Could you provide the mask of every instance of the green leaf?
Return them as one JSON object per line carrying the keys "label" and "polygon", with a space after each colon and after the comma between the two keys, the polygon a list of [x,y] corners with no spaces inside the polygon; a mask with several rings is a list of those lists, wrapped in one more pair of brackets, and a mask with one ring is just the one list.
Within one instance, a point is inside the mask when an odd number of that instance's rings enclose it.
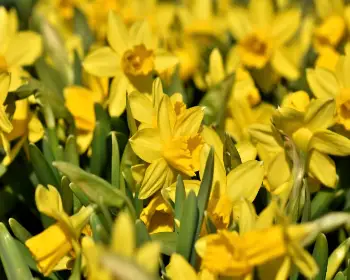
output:
{"label": "green leaf", "polygon": [[177,65],[175,71],[174,71],[170,81],[168,84],[166,81],[163,81],[162,83],[164,87],[164,92],[165,92],[170,96],[176,93],[181,93],[183,100],[184,103],[188,105],[189,105],[189,101],[184,87],[183,82],[180,77],[179,73],[180,67],[181,66]]}
{"label": "green leaf", "polygon": [[177,244],[178,236],[176,233],[172,232],[159,232],[151,235],[151,239],[154,241],[157,241],[161,243],[161,253],[166,255],[169,256],[176,252],[176,248]]}
{"label": "green leaf", "polygon": [[69,215],[71,215],[73,212],[73,193],[69,185],[70,185],[70,183],[69,179],[65,176],[63,176],[61,182],[61,194],[63,206],[64,211]]}
{"label": "green leaf", "polygon": [[319,190],[311,202],[311,220],[313,220],[319,217],[326,212],[327,212],[328,208],[335,197],[335,193],[334,190]]}
{"label": "green leaf", "polygon": [[233,73],[225,78],[221,83],[214,87],[210,89],[204,96],[200,102],[200,106],[204,106],[204,117],[203,122],[207,125],[215,124],[217,127],[217,131],[223,140],[224,122],[226,110],[226,107],[228,103],[228,99],[231,93],[232,87],[235,80],[235,74]]}
{"label": "green leaf", "polygon": [[334,280],[346,280],[345,275],[344,276],[343,272],[339,271],[333,279]]}
{"label": "green leaf", "polygon": [[349,250],[350,244],[350,237],[347,239],[338,246],[330,255],[328,259],[328,261],[326,277],[327,280],[332,279],[332,278],[339,269],[345,258]]}
{"label": "green leaf", "polygon": [[234,141],[231,136],[227,133],[224,134],[225,137],[224,140],[223,156],[225,169],[227,174],[233,169],[242,163],[242,162]]}
{"label": "green leaf", "polygon": [[319,272],[317,276],[313,279],[316,280],[325,280],[326,278],[327,267],[328,259],[328,244],[326,236],[322,233],[321,233],[317,236],[316,240],[312,255],[316,262],[319,268]]}
{"label": "green leaf", "polygon": [[302,216],[301,220],[302,222],[306,222],[310,221],[311,213],[311,205],[310,192],[308,184],[306,179],[304,179],[303,182],[303,186],[302,191],[304,191],[305,202],[304,203]]}
{"label": "green leaf", "polygon": [[111,133],[112,146],[112,150],[111,167],[111,185],[119,189],[120,187],[120,158],[118,142],[116,137],[116,133],[114,132]]}
{"label": "green leaf", "polygon": [[8,95],[6,99],[5,104],[7,103],[8,98],[14,97],[15,100],[19,100],[24,99],[35,93],[40,89],[41,85],[39,81],[33,78],[28,78],[27,80],[26,78],[26,83],[22,85],[14,91],[9,95]]}
{"label": "green leaf", "polygon": [[21,253],[18,249],[14,238],[12,237],[3,223],[0,223],[0,255],[3,266],[8,280],[28,279],[32,279],[32,275],[29,268],[26,263]]}
{"label": "green leaf", "polygon": [[82,38],[83,42],[84,51],[85,55],[88,52],[91,45],[94,41],[94,36],[89,26],[86,18],[84,14],[79,9],[75,8],[74,13],[73,23],[74,25],[74,33],[78,35]]}
{"label": "green leaf", "polygon": [[[184,183],[181,175],[178,175],[177,180],[175,198],[175,213],[174,217],[176,221],[177,220],[180,221],[183,211],[183,205],[185,201],[186,197],[186,195]],[[178,228],[175,222],[175,226],[178,232]]]}
{"label": "green leaf", "polygon": [[[217,232],[217,229],[214,223],[211,219],[209,215],[206,214],[205,217],[206,227],[208,234],[213,234]],[[206,211],[205,213],[207,213]]]}
{"label": "green leaf", "polygon": [[82,257],[80,253],[79,253],[77,257],[75,259],[73,269],[69,278],[69,280],[80,280],[81,278],[81,271]]}
{"label": "green leaf", "polygon": [[189,261],[194,249],[194,245],[196,238],[196,231],[198,227],[199,213],[198,214],[197,198],[194,192],[191,190],[186,199],[183,207],[183,211],[180,222],[180,231],[178,235],[176,246],[176,253],[182,255],[185,259]]}
{"label": "green leaf", "polygon": [[104,225],[101,220],[100,216],[98,214],[94,213],[90,216],[90,223],[93,235],[93,238],[95,242],[102,242],[106,244],[108,244],[109,239],[109,235]]}
{"label": "green leaf", "polygon": [[74,51],[74,63],[73,67],[74,73],[74,85],[82,85],[82,62],[77,51]]}
{"label": "green leaf", "polygon": [[45,186],[49,184],[53,185],[54,186],[59,190],[60,182],[58,181],[54,171],[50,164],[47,161],[41,152],[33,143],[29,144],[29,151],[30,159],[32,163],[34,171],[38,178],[39,182]]}
{"label": "green leaf", "polygon": [[83,191],[90,200],[98,204],[102,200],[107,206],[111,206],[121,208],[125,203],[129,210],[132,217],[136,219],[135,209],[133,208],[132,203],[127,196],[120,191],[109,184],[108,182],[97,176],[86,172],[78,167],[66,162],[54,162],[53,165],[64,174],[76,185]]}
{"label": "green leaf", "polygon": [[[91,202],[89,199],[81,189],[76,184],[72,183],[71,182],[69,186],[72,191],[74,195],[73,199],[74,203],[74,208],[79,208],[80,210],[81,205],[88,206]],[[80,203],[80,206],[76,206],[75,204],[74,197],[77,198]],[[78,209],[74,209],[74,213],[76,213]]]}
{"label": "green leaf", "polygon": [[13,189],[8,185],[5,186],[5,187],[0,190],[1,203],[0,204],[0,217],[4,217],[14,210],[18,201]]}
{"label": "green leaf", "polygon": [[[203,176],[200,186],[198,194],[198,217],[197,228],[196,233],[194,238],[194,242],[196,242],[200,235],[202,225],[204,218],[204,214],[207,208],[209,198],[212,186],[213,179],[214,165],[214,150],[211,146],[207,159]],[[191,264],[195,267],[196,259],[196,252],[193,250],[191,257]],[[184,209],[184,213],[188,213],[185,211]]]}
{"label": "green leaf", "polygon": [[100,176],[105,168],[107,161],[107,144],[106,140],[110,131],[110,124],[108,116],[100,104],[95,103],[94,107],[95,109],[96,120],[97,120],[95,127],[94,134],[91,146],[92,146],[92,154],[90,162],[90,169],[93,174]]}
{"label": "green leaf", "polygon": [[66,161],[73,164],[77,166],[79,166],[79,157],[78,148],[76,143],[76,139],[74,135],[69,135],[66,142],[65,149],[65,161]]}
{"label": "green leaf", "polygon": [[9,219],[9,224],[12,231],[15,237],[21,241],[23,243],[28,239],[32,237],[31,233],[24,228],[19,222],[12,218]]}
{"label": "green leaf", "polygon": [[152,240],[145,225],[142,221],[138,219],[135,224],[136,232],[136,243],[137,243],[136,247],[139,248],[145,243]]}

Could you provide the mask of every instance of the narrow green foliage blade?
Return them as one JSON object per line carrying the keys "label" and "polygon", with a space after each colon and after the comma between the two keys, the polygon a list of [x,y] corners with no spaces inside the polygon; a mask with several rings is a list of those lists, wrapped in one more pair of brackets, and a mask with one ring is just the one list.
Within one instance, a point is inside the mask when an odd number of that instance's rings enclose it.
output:
{"label": "narrow green foliage blade", "polygon": [[315,278],[313,279],[316,280],[325,280],[326,278],[327,269],[328,257],[328,244],[326,236],[322,233],[321,233],[317,236],[316,240],[312,254],[319,268],[319,272]]}
{"label": "narrow green foliage blade", "polygon": [[[186,197],[185,188],[183,180],[180,174],[179,176],[178,174],[176,186],[175,201],[175,220],[176,220],[180,221],[183,211],[183,205],[185,201]],[[178,228],[175,222],[175,228],[178,229]]]}
{"label": "narrow green foliage blade", "polygon": [[111,185],[119,189],[120,187],[120,156],[118,142],[116,135],[116,132],[112,132],[111,134],[112,146],[111,170]]}
{"label": "narrow green foliage blade", "polygon": [[64,154],[65,154],[64,159],[65,157],[65,161],[69,162],[77,166],[79,166],[79,156],[78,149],[75,136],[73,135],[69,135],[66,142]]}
{"label": "narrow green foliage blade", "polygon": [[138,219],[135,224],[136,232],[136,246],[137,248],[141,247],[144,243],[151,241],[151,238],[149,234],[146,226],[142,221]]}
{"label": "narrow green foliage blade", "polygon": [[21,225],[18,221],[13,218],[10,218],[9,220],[9,224],[12,231],[15,237],[21,241],[23,243],[32,236],[30,232]]}

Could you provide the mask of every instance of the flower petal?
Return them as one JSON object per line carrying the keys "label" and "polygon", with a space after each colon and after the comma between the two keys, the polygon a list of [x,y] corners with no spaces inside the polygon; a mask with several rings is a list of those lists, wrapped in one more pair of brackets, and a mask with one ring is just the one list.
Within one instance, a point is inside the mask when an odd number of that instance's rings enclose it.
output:
{"label": "flower petal", "polygon": [[195,271],[192,266],[188,263],[182,255],[175,253],[171,255],[171,258],[169,264],[166,268],[167,275],[172,279],[175,280],[187,279],[188,280],[196,280],[198,279]]}
{"label": "flower petal", "polygon": [[233,8],[230,14],[228,24],[229,29],[231,33],[235,39],[239,40],[243,39],[246,35],[252,32],[252,28],[248,13],[247,13],[246,9],[240,8]]}
{"label": "flower petal", "polygon": [[318,98],[333,98],[338,95],[339,90],[339,86],[337,81],[336,78],[333,73],[325,69],[319,68],[315,68],[317,69],[307,69],[306,75],[308,83],[314,95]]}
{"label": "flower petal", "polygon": [[116,53],[122,56],[124,52],[128,49],[129,38],[127,29],[120,16],[119,16],[112,11],[110,11],[108,15],[108,22],[107,39],[110,45]]}
{"label": "flower petal", "polygon": [[278,14],[273,23],[272,28],[272,36],[278,43],[279,44],[283,44],[289,41],[295,34],[300,24],[300,20],[301,16],[300,11],[297,9],[290,9],[290,10]]}
{"label": "flower petal", "polygon": [[24,32],[20,32],[15,35],[10,41],[5,54],[6,60],[9,66],[13,67],[14,66],[24,66],[28,65],[33,64],[35,60],[39,57],[42,52],[42,41],[40,35],[30,31],[26,31]]}
{"label": "flower petal", "polygon": [[126,107],[126,99],[127,89],[129,85],[129,82],[126,76],[122,75],[119,75],[114,78],[112,82],[110,92],[108,109],[109,113],[112,117],[119,117],[124,111]]}
{"label": "flower petal", "polygon": [[254,200],[261,186],[264,175],[264,168],[262,162],[254,160],[243,163],[231,171],[227,176],[227,194],[230,199],[234,202],[242,198],[244,198],[251,202]]}
{"label": "flower petal", "polygon": [[328,156],[316,150],[312,150],[311,155],[310,153],[309,167],[309,171],[312,176],[318,180],[323,184],[328,187],[333,188],[335,188],[338,180],[336,172],[335,165],[334,161]]}
{"label": "flower petal", "polygon": [[164,95],[161,101],[158,109],[157,122],[160,133],[160,136],[163,141],[168,141],[172,138],[174,130],[176,119],[176,114],[170,100],[169,96],[165,95]]}
{"label": "flower petal", "polygon": [[155,193],[157,191],[165,186],[167,182],[168,174],[170,171],[167,162],[162,158],[160,158],[151,163],[149,167],[146,170],[144,178],[141,186],[139,190],[139,199],[145,199],[149,197]]}
{"label": "flower petal", "polygon": [[153,109],[152,101],[144,94],[135,91],[131,93],[130,93],[128,97],[132,114],[134,118],[142,123],[146,123],[152,125],[153,121],[153,118],[155,118],[155,112]]}
{"label": "flower petal", "polygon": [[155,69],[158,73],[162,73],[167,70],[173,68],[179,61],[177,57],[163,51],[157,51],[155,55]]}
{"label": "flower petal", "polygon": [[100,77],[109,77],[116,76],[120,71],[120,58],[111,48],[107,47],[103,47],[94,51],[87,55],[83,62],[83,66],[86,71],[91,74]]}
{"label": "flower petal", "polygon": [[305,123],[305,127],[307,127],[310,131],[314,131],[318,129],[325,129],[333,125],[335,121],[336,109],[336,104],[334,99],[315,99],[310,102],[304,118]]}
{"label": "flower petal", "polygon": [[310,143],[310,149],[315,149],[323,153],[324,153],[337,156],[345,156],[350,155],[350,141],[348,138],[336,133],[329,130],[319,130],[314,133]]}
{"label": "flower petal", "polygon": [[162,157],[162,145],[158,129],[146,128],[141,130],[140,130],[135,134],[131,137],[130,142],[132,148],[136,155],[146,162],[151,163],[156,160]]}
{"label": "flower petal", "polygon": [[135,230],[134,225],[131,218],[129,214],[122,211],[117,218],[112,229],[111,248],[113,252],[126,257],[132,257],[136,244],[135,243]]}
{"label": "flower petal", "polygon": [[60,220],[60,217],[62,213],[64,213],[62,202],[60,195],[58,191],[54,186],[48,185],[48,189],[42,185],[38,185],[35,192],[35,199],[38,210],[42,213],[46,214],[47,216],[55,218],[56,220]]}
{"label": "flower petal", "polygon": [[136,256],[136,262],[149,273],[154,276],[158,271],[160,253],[161,245],[157,242],[149,242],[145,244],[137,251]]}
{"label": "flower petal", "polygon": [[299,70],[296,65],[295,65],[290,61],[288,57],[283,51],[284,50],[276,50],[272,58],[271,63],[273,68],[282,76],[286,78],[291,80],[295,80],[299,78],[300,72],[299,74]]}

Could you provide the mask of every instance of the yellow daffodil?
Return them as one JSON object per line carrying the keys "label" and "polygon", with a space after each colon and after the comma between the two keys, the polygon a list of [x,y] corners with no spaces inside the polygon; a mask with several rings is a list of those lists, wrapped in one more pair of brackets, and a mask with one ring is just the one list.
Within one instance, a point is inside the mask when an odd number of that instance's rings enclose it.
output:
{"label": "yellow daffodil", "polygon": [[[110,247],[106,248],[101,245],[95,244],[90,237],[84,237],[82,241],[83,253],[86,259],[87,277],[88,280],[95,280],[99,279],[106,280],[111,280],[115,278],[112,271],[100,264],[103,263],[103,255],[110,254],[119,256],[134,263],[138,266],[146,273],[152,276],[158,272],[158,261],[160,254],[160,244],[156,242],[150,242],[143,244],[140,248],[136,248],[136,234],[134,225],[129,215],[125,213],[120,213],[113,226],[112,233],[112,237]],[[120,275],[125,275],[126,272],[122,272],[128,268],[119,266]]]}
{"label": "yellow daffodil", "polygon": [[149,25],[145,22],[141,23],[136,23],[128,30],[120,18],[111,11],[108,18],[108,28],[107,37],[110,47],[104,47],[96,49],[86,57],[83,63],[85,70],[91,74],[101,77],[114,77],[111,87],[111,91],[109,99],[109,112],[111,116],[118,116],[122,114],[126,105],[126,93],[136,89],[140,92],[151,92],[152,80],[152,75],[154,71],[161,73],[170,68],[176,65],[177,61],[176,57],[170,55],[158,48],[156,39],[151,36]]}
{"label": "yellow daffodil", "polygon": [[10,85],[10,75],[7,73],[0,73],[0,96],[1,100],[0,105],[1,103],[0,114],[0,132],[2,136],[4,132],[5,133],[9,133],[12,131],[13,127],[8,117],[6,112],[6,108],[4,105],[4,103],[8,94],[8,90]]}
{"label": "yellow daffodil", "polygon": [[36,189],[35,194],[35,198],[38,210],[42,213],[57,220],[57,223],[50,226],[42,232],[28,239],[25,243],[36,261],[39,271],[46,276],[50,274],[53,270],[62,269],[67,269],[67,263],[74,256],[73,249],[77,254],[80,250],[79,239],[80,235],[83,228],[87,223],[91,214],[93,213],[93,206],[84,207],[77,213],[70,217],[64,212],[60,195],[55,187],[48,185],[48,189],[40,184]]}
{"label": "yellow daffodil", "polygon": [[336,102],[337,123],[343,125],[346,130],[350,130],[350,117],[349,113],[350,111],[349,107],[350,101],[350,84],[346,77],[348,70],[347,70],[350,65],[350,52],[344,56],[340,57],[336,66],[336,70],[334,72],[321,68],[317,67],[314,69],[307,69],[307,79],[310,87],[314,95],[318,98],[334,98]]}
{"label": "yellow daffodil", "polygon": [[42,49],[42,41],[40,35],[37,34],[31,31],[18,31],[18,22],[17,15],[15,10],[6,11],[5,7],[0,7],[0,20],[1,24],[0,29],[0,73],[7,72],[11,73],[11,82],[9,90],[12,91],[18,88],[22,84],[21,77],[25,75],[22,67],[33,64],[37,58],[41,55]]}
{"label": "yellow daffodil", "polygon": [[350,10],[350,5],[345,6],[344,0],[332,0],[328,1],[324,0],[314,0],[317,15],[320,20],[320,24],[315,28],[314,33],[314,46],[317,51],[321,53],[326,49],[329,48],[335,49],[339,44],[344,37],[346,32],[349,28]]}
{"label": "yellow daffodil", "polygon": [[308,94],[304,91],[300,91],[292,93],[286,95],[283,100],[281,105],[283,106],[281,107],[288,107],[294,109],[298,111],[305,112],[306,109],[310,102],[310,98]]}
{"label": "yellow daffodil", "polygon": [[308,252],[302,249],[303,243],[308,236],[314,229],[313,225],[307,224],[302,225],[290,225],[285,228],[281,225],[277,225],[266,228],[253,230],[247,232],[240,235],[236,232],[230,232],[226,230],[221,230],[217,233],[208,235],[197,241],[196,246],[196,251],[202,259],[202,268],[209,270],[213,274],[225,276],[243,276],[249,274],[255,266],[259,266],[277,258],[285,256],[289,256],[306,277],[312,277],[316,275],[318,271],[317,265]]}
{"label": "yellow daffodil", "polygon": [[248,9],[235,7],[231,12],[229,19],[229,27],[232,34],[237,41],[237,45],[231,50],[232,55],[237,57],[242,63],[246,67],[257,69],[261,71],[270,67],[280,75],[293,81],[299,77],[299,70],[291,62],[285,52],[286,43],[290,41],[295,34],[300,24],[300,13],[299,9],[290,9],[284,12],[275,12],[272,0],[253,0],[249,2]]}
{"label": "yellow daffodil", "polygon": [[199,154],[202,147],[202,139],[198,132],[203,118],[203,112],[202,108],[196,106],[189,109],[179,116],[177,116],[170,99],[167,95],[163,95],[158,108],[157,117],[157,128],[147,128],[140,130],[130,138],[130,144],[136,155],[146,162],[150,164],[147,169],[139,191],[139,198],[144,199],[150,196],[163,187],[171,184],[174,178],[174,172],[178,171],[188,176],[195,176],[195,172],[199,170]]}
{"label": "yellow daffodil", "polygon": [[316,68],[323,68],[328,70],[334,72],[336,71],[336,67],[339,60],[340,54],[335,50],[331,48],[327,47],[325,47],[320,54],[317,59],[315,64]]}
{"label": "yellow daffodil", "polygon": [[[44,137],[44,128],[41,122],[35,113],[30,111],[30,103],[28,98],[15,101],[16,109],[12,118],[11,122],[13,126],[13,130],[9,133],[5,134],[5,138],[3,139],[3,143],[6,154],[6,156],[1,163],[8,166],[14,159],[27,139],[28,139],[30,143],[35,143]],[[11,141],[17,140],[16,144],[11,148]]]}
{"label": "yellow daffodil", "polygon": [[180,280],[184,279],[189,280],[215,280],[216,278],[214,275],[207,270],[203,270],[198,273],[197,273],[191,265],[186,261],[184,257],[174,252],[171,256],[169,264],[166,268],[166,272],[168,277],[173,280]]}
{"label": "yellow daffodil", "polygon": [[174,219],[171,207],[168,204],[164,199],[160,193],[157,193],[151,200],[148,205],[144,207],[140,215],[140,219],[144,222],[150,234],[160,232],[172,232],[174,228]]}
{"label": "yellow daffodil", "polygon": [[87,87],[73,85],[69,86],[64,89],[65,104],[74,117],[76,126],[78,131],[77,138],[77,142],[80,153],[84,153],[90,145],[92,140],[96,122],[96,118],[94,108],[94,103],[103,103],[106,97],[108,89],[108,80],[105,78],[97,78],[90,75],[86,75],[85,78]]}
{"label": "yellow daffodil", "polygon": [[[332,99],[317,99],[311,101],[304,113],[288,107],[278,109],[273,117],[273,121],[277,128],[281,130],[289,136],[294,142],[297,148],[307,155],[307,164],[309,176],[318,180],[327,187],[334,188],[337,182],[337,176],[334,162],[328,155],[346,156],[350,154],[350,140],[347,138],[327,129],[334,124],[335,110],[335,101]],[[286,160],[286,156],[281,146],[278,148],[280,141],[275,133],[266,125],[255,125],[250,128],[251,135],[259,142],[265,145],[266,149],[270,149],[275,151],[273,158],[269,165],[268,178],[272,181],[275,189],[284,181],[288,180],[290,176],[290,172],[289,165]]]}

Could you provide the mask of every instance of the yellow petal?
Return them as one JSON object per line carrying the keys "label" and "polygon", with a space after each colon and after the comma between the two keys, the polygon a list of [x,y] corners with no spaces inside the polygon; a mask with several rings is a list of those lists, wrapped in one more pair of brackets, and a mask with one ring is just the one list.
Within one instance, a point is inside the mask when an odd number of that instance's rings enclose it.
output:
{"label": "yellow petal", "polygon": [[15,35],[10,41],[7,50],[5,54],[6,60],[9,66],[24,66],[33,64],[35,60],[39,57],[42,52],[42,42],[41,37],[37,34],[33,32],[29,31],[20,32]]}
{"label": "yellow petal", "polygon": [[45,187],[41,185],[38,185],[35,192],[35,199],[38,210],[43,213],[50,217],[54,217],[57,221],[61,219],[61,213],[65,214],[63,208],[61,199],[60,195],[58,191],[54,186],[48,185],[48,188]]}
{"label": "yellow petal", "polygon": [[240,207],[239,222],[239,230],[240,234],[243,234],[250,231],[254,229],[257,216],[256,215],[255,209],[252,203],[246,200],[247,199],[242,199],[239,203]]}
{"label": "yellow petal", "polygon": [[0,103],[2,106],[5,101],[8,94],[9,87],[10,83],[10,77],[9,73],[6,72],[0,73]]}
{"label": "yellow petal", "polygon": [[235,39],[239,40],[243,39],[246,35],[252,32],[252,28],[248,13],[247,13],[246,9],[240,8],[233,8],[230,14],[228,24],[230,30],[232,34]]}
{"label": "yellow petal", "polygon": [[35,143],[41,139],[44,135],[44,128],[42,124],[36,115],[33,115],[30,120],[28,124],[29,134],[28,136],[29,142],[34,143]]}
{"label": "yellow petal", "polygon": [[318,266],[316,262],[311,255],[298,244],[296,242],[292,242],[292,244],[288,246],[288,252],[293,262],[298,268],[303,275],[307,278],[310,279],[314,278],[317,274],[319,270]]}
{"label": "yellow petal", "polygon": [[119,117],[124,111],[126,107],[126,99],[127,89],[130,85],[129,81],[128,81],[127,77],[121,74],[113,79],[111,86],[109,99],[108,102],[109,103],[108,108],[109,114],[113,117]]}
{"label": "yellow petal", "polygon": [[254,200],[261,186],[264,175],[264,168],[262,162],[253,160],[241,164],[230,172],[227,177],[227,194],[230,199],[234,202],[242,198],[244,198],[251,202]]}
{"label": "yellow petal", "polygon": [[176,120],[176,124],[174,128],[174,136],[186,136],[184,135],[192,136],[198,133],[200,127],[204,116],[204,111],[201,107],[197,106],[195,106],[188,109]]}
{"label": "yellow petal", "polygon": [[273,1],[271,0],[251,0],[249,3],[249,7],[250,19],[255,25],[261,28],[268,27],[266,26],[270,25],[274,17],[274,12]]}
{"label": "yellow petal", "polygon": [[176,117],[176,115],[172,105],[170,99],[167,95],[164,95],[160,103],[158,110],[157,121],[158,119],[158,126],[160,134],[161,139],[164,141],[168,141],[172,138],[175,125]]}
{"label": "yellow petal", "polygon": [[173,253],[170,260],[169,264],[166,268],[167,275],[172,279],[175,280],[180,280],[184,279],[193,280],[197,280],[197,276],[195,271],[191,265],[180,255],[175,253]]}
{"label": "yellow petal", "polygon": [[337,80],[333,73],[325,69],[319,68],[315,68],[317,69],[307,69],[307,80],[310,87],[314,95],[318,98],[333,98],[338,95],[339,87]]}
{"label": "yellow petal", "polygon": [[144,94],[135,91],[131,93],[130,93],[128,97],[129,98],[130,106],[133,116],[135,119],[143,123],[152,124],[153,122],[153,118],[155,117],[155,113],[153,109],[153,105],[151,100]]}
{"label": "yellow petal", "polygon": [[121,17],[112,11],[109,11],[108,18],[108,25],[107,38],[110,45],[116,53],[118,53],[121,57],[125,51],[130,47],[129,44],[129,39],[128,32],[125,25],[122,20]]}
{"label": "yellow petal", "polygon": [[83,133],[79,133],[76,138],[77,144],[79,151],[80,154],[82,154],[86,152],[86,151],[89,147],[92,141],[93,137],[93,132],[91,131],[92,132]]}
{"label": "yellow petal", "polygon": [[300,24],[300,11],[296,9],[290,9],[290,10],[278,14],[274,21],[272,25],[272,36],[277,40],[278,44],[283,44],[289,41],[295,34]]}
{"label": "yellow petal", "polygon": [[146,164],[137,164],[132,166],[131,169],[132,176],[136,183],[136,184],[140,185],[144,177],[146,169]]}
{"label": "yellow petal", "polygon": [[217,48],[215,48],[211,53],[209,59],[209,72],[207,78],[209,86],[213,86],[216,85],[222,81],[225,77],[225,73],[222,56]]}
{"label": "yellow petal", "polygon": [[306,112],[305,117],[305,125],[310,131],[314,131],[318,129],[325,129],[333,125],[335,121],[336,108],[335,99],[316,99],[311,101]]}
{"label": "yellow petal", "polygon": [[267,173],[267,179],[270,186],[270,191],[273,191],[272,192],[290,179],[291,174],[291,170],[287,160],[285,152],[284,151],[280,153],[270,162]]}
{"label": "yellow petal", "polygon": [[120,58],[111,48],[107,47],[103,47],[94,51],[87,55],[83,62],[83,66],[86,71],[91,74],[100,77],[109,77],[116,76],[120,71]]}
{"label": "yellow petal", "polygon": [[223,163],[223,158],[222,160],[223,154],[223,144],[219,136],[215,131],[215,130],[210,127],[207,126],[203,126],[201,133],[202,136],[204,141],[211,146],[213,146],[215,152],[221,160]]}
{"label": "yellow petal", "polygon": [[350,141],[348,138],[336,133],[329,130],[319,130],[314,133],[310,143],[310,149],[314,148],[315,149],[323,153],[330,154],[330,155],[343,156],[350,155]]}
{"label": "yellow petal", "polygon": [[[186,195],[191,191],[195,191],[193,192],[197,195],[198,193],[201,182],[202,181],[196,180],[183,180],[185,189]],[[170,198],[173,202],[175,202],[176,196],[176,182],[169,186],[165,187],[165,189],[168,193]]]}
{"label": "yellow petal", "polygon": [[145,161],[151,163],[156,160],[162,157],[162,151],[163,149],[158,129],[149,128],[145,128],[136,132],[129,140],[132,148],[136,155]]}
{"label": "yellow petal", "polygon": [[68,254],[72,249],[72,245],[69,237],[59,223],[57,223],[49,227],[45,230],[39,234],[32,237],[25,242],[25,244],[29,249],[34,258],[37,262],[37,265],[40,272],[44,274],[44,276],[48,276],[54,268],[64,256]]}
{"label": "yellow petal", "polygon": [[13,127],[9,119],[8,118],[6,111],[5,113],[5,109],[1,104],[0,106],[0,127],[1,131],[5,132],[6,133],[10,133],[13,128]]}
{"label": "yellow petal", "polygon": [[318,180],[323,184],[328,187],[333,188],[335,188],[337,183],[337,176],[334,161],[328,156],[316,150],[312,150],[310,157],[309,164],[309,171],[312,176]]}
{"label": "yellow petal", "polygon": [[149,167],[146,170],[144,178],[142,182],[142,184],[139,191],[139,198],[141,199],[145,199],[149,197],[155,193],[157,191],[165,186],[167,180],[169,169],[168,165],[164,159],[160,158],[151,163]]}
{"label": "yellow petal", "polygon": [[284,50],[276,50],[272,58],[271,63],[272,67],[282,76],[286,78],[291,80],[295,80],[299,78],[300,72],[299,74],[299,70],[296,65],[294,65],[287,55],[282,51]]}
{"label": "yellow petal", "polygon": [[155,62],[155,69],[158,73],[162,73],[169,69],[170,69],[174,68],[179,61],[177,57],[168,53],[157,51],[156,54],[154,64]]}
{"label": "yellow petal", "polygon": [[159,243],[155,242],[149,242],[145,244],[137,251],[136,255],[136,259],[137,263],[149,273],[154,276],[158,271],[160,252],[161,246]]}
{"label": "yellow petal", "polygon": [[278,206],[276,200],[272,200],[268,205],[259,215],[256,221],[255,225],[255,229],[262,229],[270,227],[273,223],[275,216],[277,212]]}
{"label": "yellow petal", "polygon": [[129,214],[122,211],[118,216],[113,226],[112,233],[111,244],[111,248],[114,253],[127,257],[131,257],[135,249],[135,230],[134,225],[131,218]]}

